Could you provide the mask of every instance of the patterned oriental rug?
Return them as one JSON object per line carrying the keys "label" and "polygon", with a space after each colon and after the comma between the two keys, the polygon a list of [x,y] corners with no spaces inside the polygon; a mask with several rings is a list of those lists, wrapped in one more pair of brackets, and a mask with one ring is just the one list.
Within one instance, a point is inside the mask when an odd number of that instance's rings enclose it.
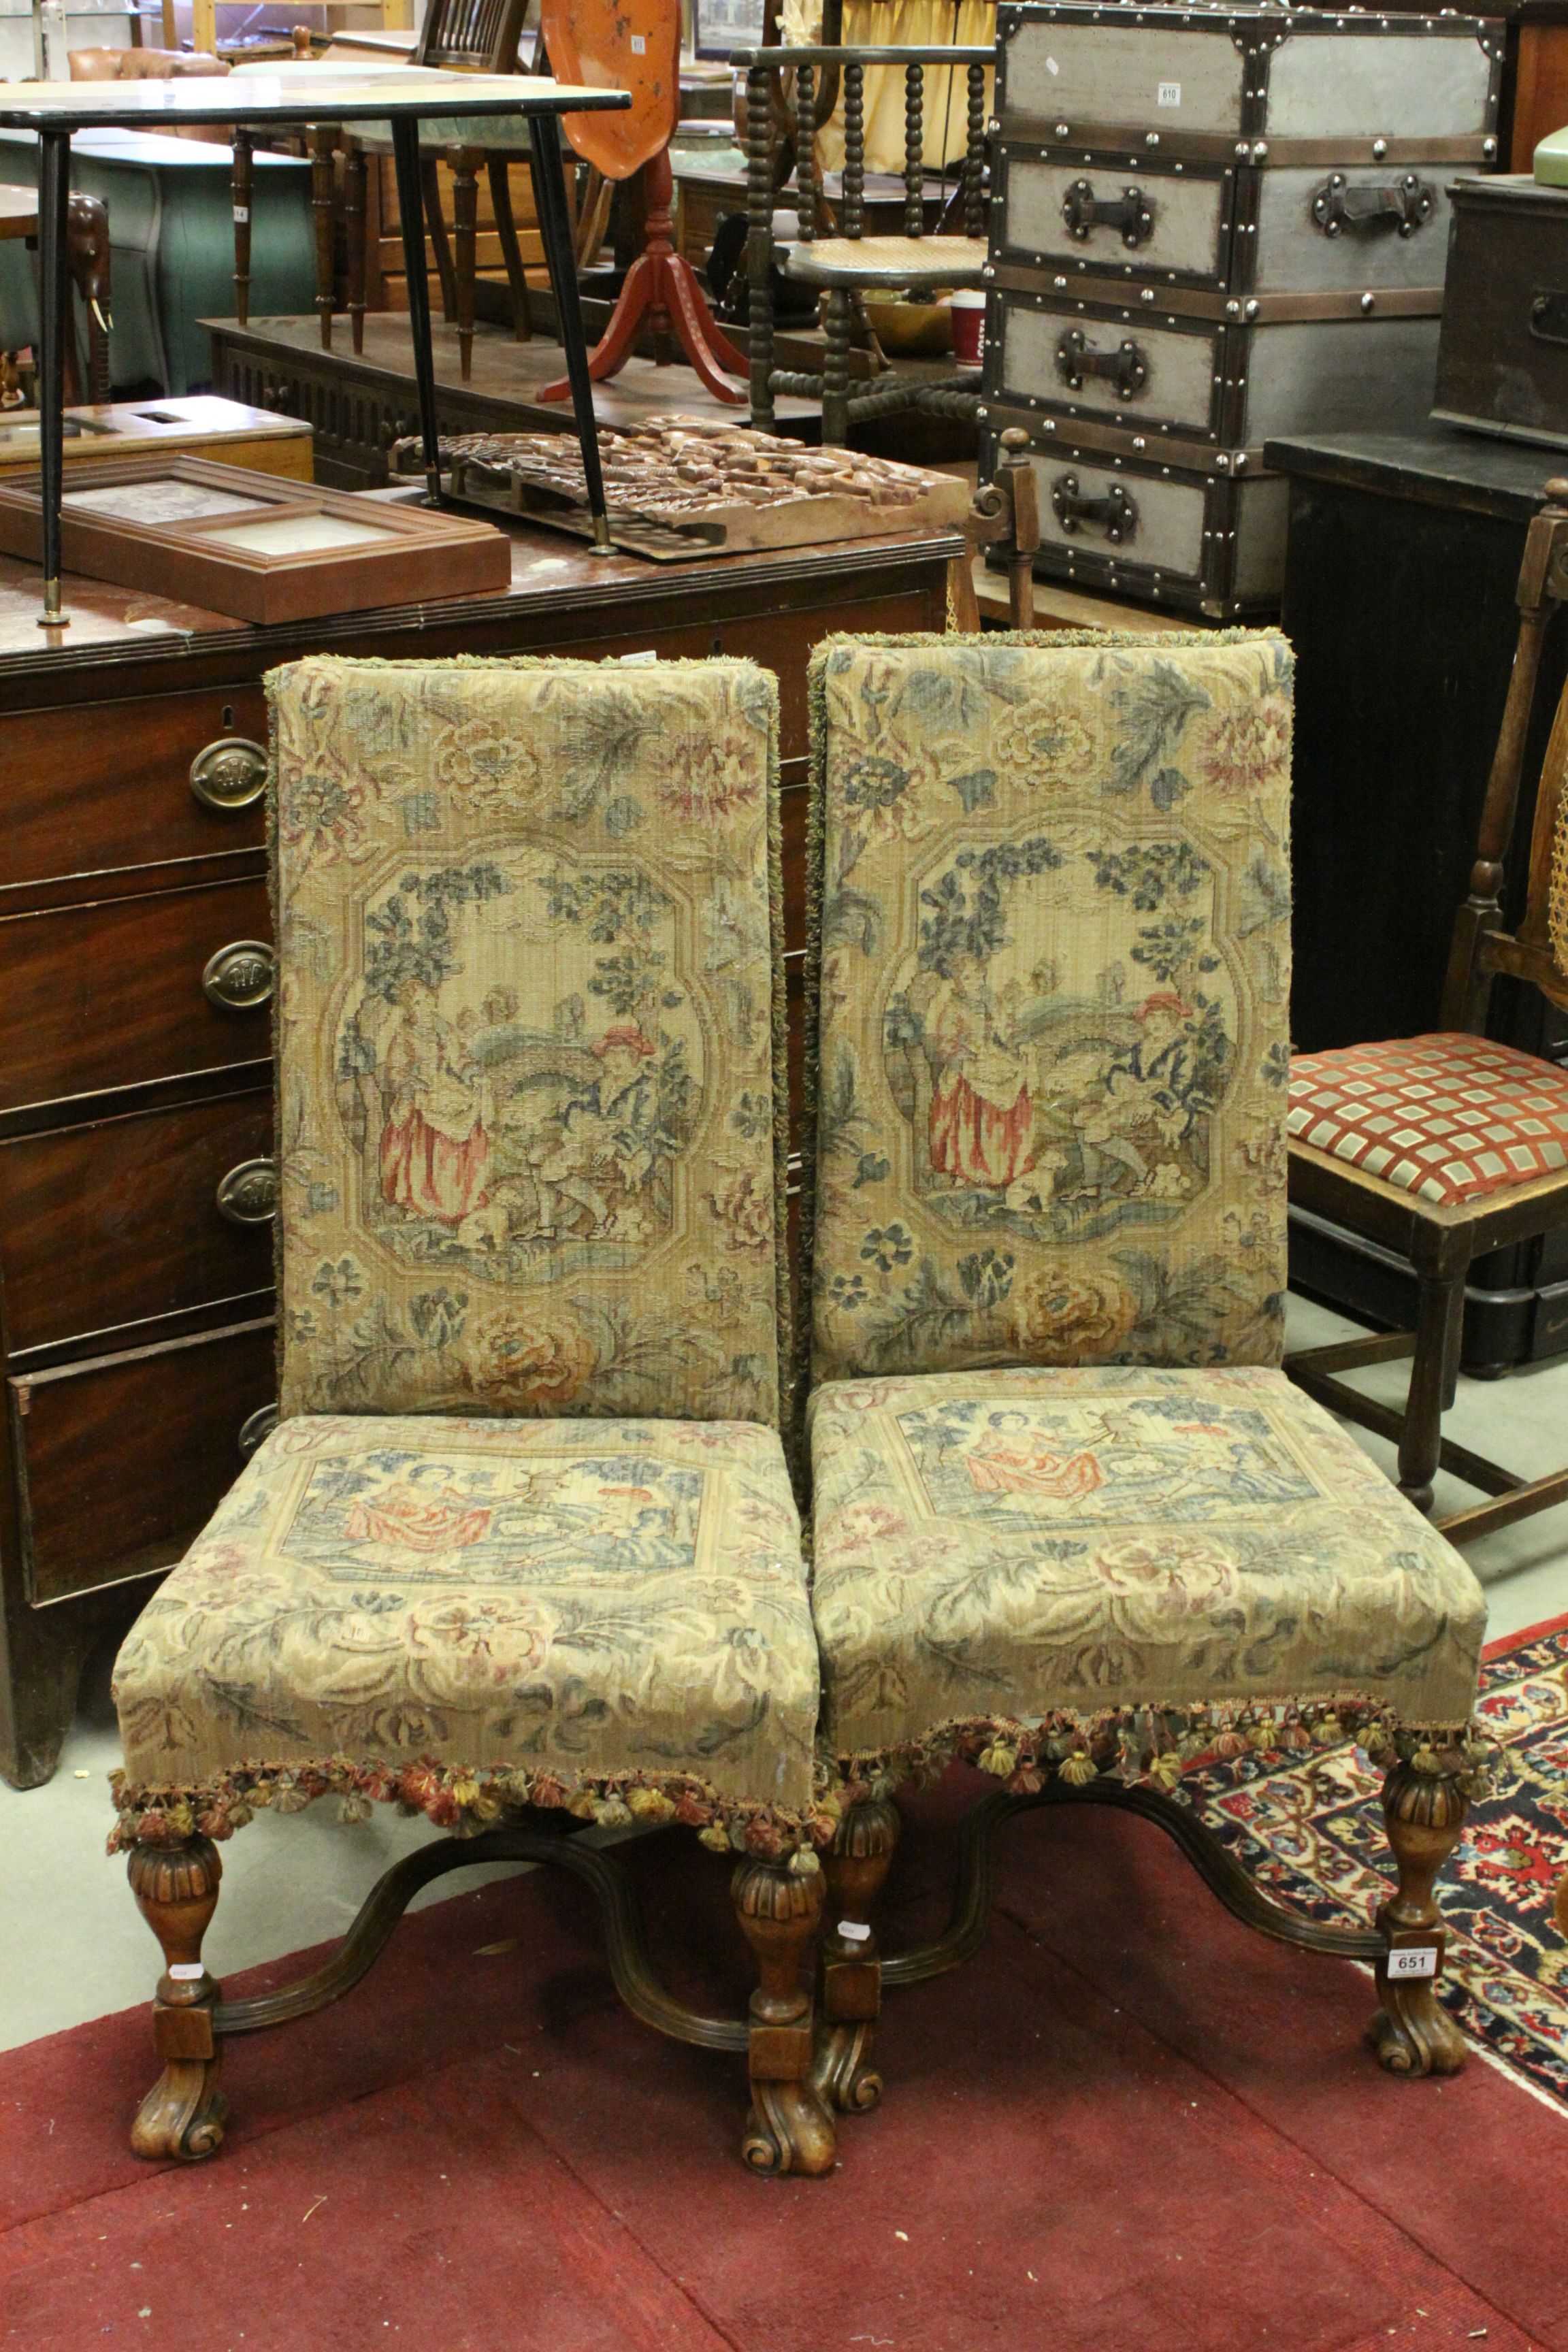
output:
{"label": "patterned oriental rug", "polygon": [[[1568,1948],[1553,1920],[1553,1894],[1568,1869],[1568,1616],[1493,1645],[1484,1664],[1480,1714],[1500,1752],[1491,1799],[1472,1810],[1464,1841],[1443,1874],[1438,1893],[1450,1929],[1444,2000],[1466,2032],[1510,2069],[1568,2105]],[[1348,1745],[1310,1757],[1292,1769],[1272,1769],[1247,1757],[1188,1774],[1184,1785],[1207,1823],[1260,1882],[1318,1918],[1336,1923],[1366,1922],[1384,1895],[1386,1851],[1376,1799],[1380,1778],[1358,1749]]]}
{"label": "patterned oriental rug", "polygon": [[[758,2181],[737,2158],[744,2096],[737,2061],[669,2042],[630,2020],[613,1994],[595,1915],[582,1888],[544,1870],[485,1886],[406,1917],[367,1982],[329,2011],[231,2044],[225,2073],[237,2114],[220,2159],[190,2170],[138,2164],[124,2132],[153,2071],[145,2010],[122,2012],[0,2055],[0,2352],[1568,2352],[1568,2108],[1545,2086],[1562,2082],[1563,1995],[1546,1893],[1562,1856],[1564,1628],[1541,1629],[1492,1662],[1487,1699],[1516,1757],[1448,1900],[1463,1933],[1456,2000],[1489,2050],[1451,2081],[1404,2084],[1380,2074],[1362,2041],[1373,1997],[1364,1971],[1276,1945],[1233,1920],[1160,1831],[1128,1815],[1049,1809],[1016,1819],[996,1842],[996,1910],[984,1948],[964,1969],[890,1998],[878,2044],[889,2087],[878,2113],[842,2125],[839,2170],[825,2181]],[[1311,1775],[1211,1775],[1201,1800],[1228,1838],[1250,1841],[1301,1900],[1358,1910],[1373,1896],[1372,1811],[1350,1758],[1324,1757]],[[688,2000],[737,2014],[747,1980],[722,1860],[664,1834],[627,1849],[661,1969]],[[889,1948],[924,1939],[944,1917],[957,1822],[989,1782],[959,1770],[912,1800],[886,1905]],[[234,1997],[278,1987],[320,1957],[302,1954],[229,1979]],[[245,1868],[245,1832],[225,1863]]]}

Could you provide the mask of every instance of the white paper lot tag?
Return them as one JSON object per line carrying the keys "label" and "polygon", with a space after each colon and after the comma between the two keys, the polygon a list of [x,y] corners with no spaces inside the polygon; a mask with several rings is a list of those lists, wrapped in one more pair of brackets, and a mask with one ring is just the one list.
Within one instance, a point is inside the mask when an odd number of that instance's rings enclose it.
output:
{"label": "white paper lot tag", "polygon": [[1388,1956],[1386,1973],[1390,1979],[1433,1979],[1437,1972],[1438,1954],[1436,1947],[1424,1946],[1397,1948],[1391,1950]]}
{"label": "white paper lot tag", "polygon": [[199,1981],[205,1974],[204,1963],[173,1963],[167,1972],[173,1981]]}

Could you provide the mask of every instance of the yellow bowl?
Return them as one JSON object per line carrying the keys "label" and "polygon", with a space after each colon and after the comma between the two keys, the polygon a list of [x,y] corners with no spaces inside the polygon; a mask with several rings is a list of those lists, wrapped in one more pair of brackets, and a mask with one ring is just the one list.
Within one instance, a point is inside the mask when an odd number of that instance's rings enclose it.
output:
{"label": "yellow bowl", "polygon": [[952,315],[948,303],[901,299],[879,299],[868,295],[865,304],[868,318],[886,353],[906,356],[939,356],[952,350]]}

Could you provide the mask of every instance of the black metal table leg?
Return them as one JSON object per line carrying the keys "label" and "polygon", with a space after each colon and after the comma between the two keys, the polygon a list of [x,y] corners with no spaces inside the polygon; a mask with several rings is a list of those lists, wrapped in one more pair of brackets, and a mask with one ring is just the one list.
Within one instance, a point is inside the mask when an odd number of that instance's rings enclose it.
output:
{"label": "black metal table leg", "polygon": [[562,169],[563,159],[558,116],[536,116],[531,122],[530,162],[535,201],[581,447],[595,552],[609,553],[611,549],[586,346]]}
{"label": "black metal table leg", "polygon": [[70,135],[68,130],[44,129],[39,134],[38,181],[40,312],[40,363],[39,381],[44,607],[40,626],[62,626],[60,535],[63,479],[64,340],[68,325],[68,280],[66,263],[66,234],[68,200]]}
{"label": "black metal table leg", "polygon": [[409,116],[392,117],[393,144],[428,503],[434,508],[441,505],[437,416],[426,246],[418,121]]}

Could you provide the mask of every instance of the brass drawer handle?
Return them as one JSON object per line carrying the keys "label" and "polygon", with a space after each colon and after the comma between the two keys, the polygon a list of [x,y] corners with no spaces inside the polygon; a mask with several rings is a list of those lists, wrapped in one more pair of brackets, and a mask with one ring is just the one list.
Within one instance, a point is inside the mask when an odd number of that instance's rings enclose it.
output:
{"label": "brass drawer handle", "polygon": [[279,1424],[279,1407],[275,1402],[255,1410],[246,1420],[237,1433],[237,1449],[242,1462],[247,1462]]}
{"label": "brass drawer handle", "polygon": [[277,1207],[277,1171],[271,1158],[258,1158],[238,1163],[220,1179],[215,1194],[217,1212],[228,1222],[247,1227],[267,1223],[275,1218]]}
{"label": "brass drawer handle", "polygon": [[201,804],[221,813],[239,812],[255,804],[264,796],[268,761],[266,749],[249,739],[224,738],[206,744],[195,756],[189,772],[190,791]]}
{"label": "brass drawer handle", "polygon": [[263,942],[242,940],[227,944],[213,953],[202,973],[202,988],[209,1002],[220,1010],[243,1013],[267,1005],[273,994],[275,961],[272,947]]}

